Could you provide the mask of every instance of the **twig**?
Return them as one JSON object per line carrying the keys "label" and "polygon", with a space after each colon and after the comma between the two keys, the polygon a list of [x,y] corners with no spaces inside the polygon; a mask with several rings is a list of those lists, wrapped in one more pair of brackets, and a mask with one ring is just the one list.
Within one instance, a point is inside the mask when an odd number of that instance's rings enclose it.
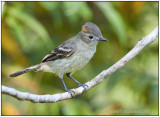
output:
{"label": "twig", "polygon": [[[155,41],[158,36],[158,25],[150,34],[140,40],[135,46],[132,50],[116,63],[112,66],[106,70],[103,71],[93,79],[85,84],[88,85],[87,90],[88,90],[101,82],[107,77],[122,67],[130,60],[134,57],[146,46],[154,41]],[[21,92],[13,88],[5,87],[7,86],[2,86],[2,93],[5,94],[12,96],[20,100],[26,100],[31,101],[37,103],[47,103],[52,102],[52,103],[68,99],[72,98],[72,97],[69,92],[61,93],[52,95],[46,94],[48,95],[41,95],[31,94],[27,92]],[[83,93],[84,89],[83,87],[79,87],[75,89],[71,89],[76,93],[72,96],[80,95],[79,94]]]}

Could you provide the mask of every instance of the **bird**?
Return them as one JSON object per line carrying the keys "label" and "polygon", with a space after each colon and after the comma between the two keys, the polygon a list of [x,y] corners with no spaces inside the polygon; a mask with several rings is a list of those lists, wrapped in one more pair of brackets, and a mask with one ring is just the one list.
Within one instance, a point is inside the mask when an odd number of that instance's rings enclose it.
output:
{"label": "bird", "polygon": [[53,50],[42,59],[41,63],[32,66],[16,72],[9,75],[10,78],[15,77],[28,72],[33,71],[37,71],[50,72],[58,76],[59,76],[60,79],[64,87],[65,91],[71,94],[72,96],[73,92],[73,91],[67,88],[65,83],[63,79],[64,74],[65,75],[77,83],[80,88],[81,86],[86,90],[87,85],[81,83],[72,77],[71,75],[85,66],[91,59],[95,53],[97,44],[101,41],[108,41],[107,39],[103,37],[101,32],[98,26],[95,24],[91,22],[86,22],[82,27],[81,31],[75,36],[67,40]]}

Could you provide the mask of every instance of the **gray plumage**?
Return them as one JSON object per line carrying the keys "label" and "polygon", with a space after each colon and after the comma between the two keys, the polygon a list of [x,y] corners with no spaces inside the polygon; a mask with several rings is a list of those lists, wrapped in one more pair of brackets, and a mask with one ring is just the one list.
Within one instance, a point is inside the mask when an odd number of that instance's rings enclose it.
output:
{"label": "gray plumage", "polygon": [[[33,66],[9,75],[9,77],[14,77],[33,70],[40,71],[51,72],[57,75],[63,80],[63,75],[67,73],[68,74],[67,76],[71,78],[72,80],[72,78],[70,75],[79,70],[87,64],[93,56],[96,51],[96,45],[97,45],[99,41],[107,41],[102,35],[100,30],[99,30],[98,26],[93,23],[89,22],[82,26],[82,31],[77,34],[76,36],[71,38],[72,39],[67,40],[44,57],[41,63],[37,65]],[[80,87],[80,82],[76,81],[79,85]],[[69,90],[65,87],[65,90],[67,91]],[[64,81],[61,82],[65,85],[64,82]]]}

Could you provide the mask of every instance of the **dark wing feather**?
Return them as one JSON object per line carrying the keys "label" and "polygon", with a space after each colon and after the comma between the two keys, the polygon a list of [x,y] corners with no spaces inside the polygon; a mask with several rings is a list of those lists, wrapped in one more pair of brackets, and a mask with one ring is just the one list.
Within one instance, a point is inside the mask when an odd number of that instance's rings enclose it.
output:
{"label": "dark wing feather", "polygon": [[74,48],[72,44],[70,45],[69,43],[69,45],[65,43],[63,43],[63,44],[56,48],[43,58],[42,62],[53,61],[57,59],[59,59],[71,56],[75,51],[75,46]]}

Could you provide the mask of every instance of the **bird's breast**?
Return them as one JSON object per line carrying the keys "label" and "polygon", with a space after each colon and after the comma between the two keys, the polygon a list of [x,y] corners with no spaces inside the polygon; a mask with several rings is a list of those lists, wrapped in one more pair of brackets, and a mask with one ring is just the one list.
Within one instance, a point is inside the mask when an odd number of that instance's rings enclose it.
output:
{"label": "bird's breast", "polygon": [[96,51],[96,48],[88,49],[84,48],[80,48],[82,49],[76,52],[78,53],[76,53],[79,57],[83,59],[90,60],[93,56]]}

